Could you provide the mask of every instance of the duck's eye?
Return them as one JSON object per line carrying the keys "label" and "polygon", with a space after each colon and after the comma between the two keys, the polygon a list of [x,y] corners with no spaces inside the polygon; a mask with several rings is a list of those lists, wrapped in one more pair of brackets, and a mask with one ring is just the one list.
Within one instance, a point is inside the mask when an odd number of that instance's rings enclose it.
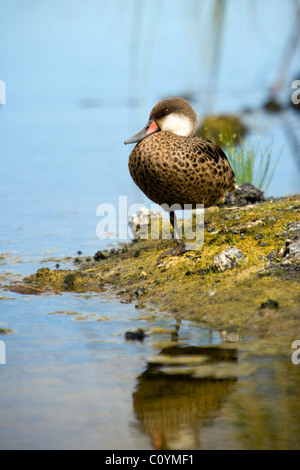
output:
{"label": "duck's eye", "polygon": [[165,115],[169,114],[169,109],[165,109],[164,112]]}

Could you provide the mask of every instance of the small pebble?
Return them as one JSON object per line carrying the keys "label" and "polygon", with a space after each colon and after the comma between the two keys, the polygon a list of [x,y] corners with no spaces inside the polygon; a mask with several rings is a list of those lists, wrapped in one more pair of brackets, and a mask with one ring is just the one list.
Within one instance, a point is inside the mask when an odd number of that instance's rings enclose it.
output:
{"label": "small pebble", "polygon": [[127,331],[125,334],[125,339],[128,340],[134,340],[143,341],[144,338],[147,337],[147,336],[142,329],[138,329],[135,331]]}

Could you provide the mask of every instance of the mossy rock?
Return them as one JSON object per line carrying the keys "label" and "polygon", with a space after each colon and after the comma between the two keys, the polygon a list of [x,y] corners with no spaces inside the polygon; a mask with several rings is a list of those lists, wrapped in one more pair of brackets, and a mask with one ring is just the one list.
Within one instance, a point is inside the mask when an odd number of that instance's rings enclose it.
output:
{"label": "mossy rock", "polygon": [[247,133],[247,127],[242,121],[240,117],[236,115],[208,115],[202,122],[196,132],[197,135],[202,136],[210,140],[219,145],[225,144],[227,140],[231,141],[234,140],[239,142],[242,137]]}

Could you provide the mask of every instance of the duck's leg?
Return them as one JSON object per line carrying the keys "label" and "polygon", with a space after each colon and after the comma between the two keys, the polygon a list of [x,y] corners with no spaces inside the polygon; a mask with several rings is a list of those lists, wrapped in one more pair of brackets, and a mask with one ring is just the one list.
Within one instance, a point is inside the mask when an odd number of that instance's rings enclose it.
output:
{"label": "duck's leg", "polygon": [[180,234],[178,230],[178,227],[176,215],[174,211],[170,211],[169,217],[171,225],[172,225],[174,233],[174,238],[177,242],[177,246],[174,248],[163,252],[160,256],[160,258],[170,255],[177,256],[182,254],[189,250],[180,236]]}
{"label": "duck's leg", "polygon": [[169,218],[171,224],[173,228],[173,238],[176,239],[178,244],[180,243],[184,243],[182,241],[182,239],[180,239],[180,235],[178,230],[178,226],[177,219],[176,215],[174,211],[170,211]]}

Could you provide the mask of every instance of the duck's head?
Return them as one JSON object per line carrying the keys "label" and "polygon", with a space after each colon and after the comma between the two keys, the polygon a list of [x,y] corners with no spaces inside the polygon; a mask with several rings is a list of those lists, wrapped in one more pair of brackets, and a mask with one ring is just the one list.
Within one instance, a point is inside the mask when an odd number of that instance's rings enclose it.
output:
{"label": "duck's head", "polygon": [[175,98],[169,98],[162,101],[155,105],[150,114],[149,120],[144,129],[132,137],[126,140],[124,144],[136,143],[157,132],[162,131],[168,131],[181,136],[191,136],[194,134],[197,124],[197,115],[189,103],[184,98],[173,97]]}

